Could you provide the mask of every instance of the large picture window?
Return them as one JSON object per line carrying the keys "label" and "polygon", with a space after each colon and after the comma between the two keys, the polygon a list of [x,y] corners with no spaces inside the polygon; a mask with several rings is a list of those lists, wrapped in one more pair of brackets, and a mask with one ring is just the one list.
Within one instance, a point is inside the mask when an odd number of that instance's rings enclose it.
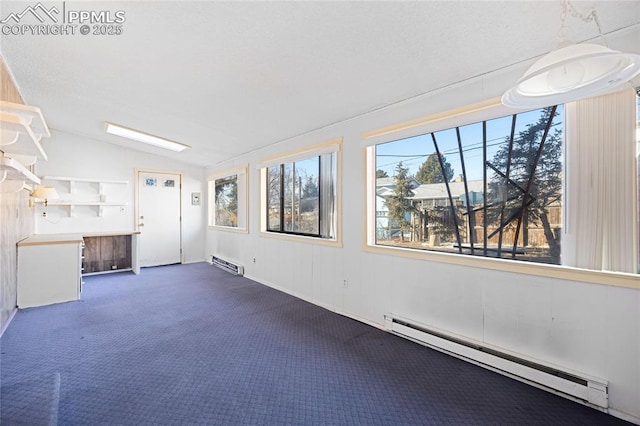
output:
{"label": "large picture window", "polygon": [[247,184],[246,167],[241,167],[209,176],[209,197],[210,201],[209,212],[209,226],[220,227],[224,229],[246,230],[247,224]]}
{"label": "large picture window", "polygon": [[295,235],[332,240],[337,240],[339,195],[338,190],[338,165],[340,144],[335,139],[318,147],[267,161],[262,170],[264,198],[264,212],[263,231],[271,234]]}
{"label": "large picture window", "polygon": [[380,245],[559,264],[561,251],[560,240],[563,218],[563,106],[555,106],[434,132],[381,144],[375,146],[375,204],[376,216],[375,244]]}

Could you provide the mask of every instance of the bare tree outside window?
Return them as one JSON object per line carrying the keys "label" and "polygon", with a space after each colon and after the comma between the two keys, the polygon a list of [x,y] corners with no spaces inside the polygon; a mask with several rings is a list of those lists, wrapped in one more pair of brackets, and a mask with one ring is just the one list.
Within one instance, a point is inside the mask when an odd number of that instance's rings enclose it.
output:
{"label": "bare tree outside window", "polygon": [[214,197],[215,215],[215,225],[219,226],[238,227],[238,178],[236,174],[222,179],[216,179],[214,183],[215,193]]}
{"label": "bare tree outside window", "polygon": [[278,232],[323,238],[333,238],[335,234],[335,209],[336,153],[328,153],[296,161],[281,164],[267,168],[267,231]]}

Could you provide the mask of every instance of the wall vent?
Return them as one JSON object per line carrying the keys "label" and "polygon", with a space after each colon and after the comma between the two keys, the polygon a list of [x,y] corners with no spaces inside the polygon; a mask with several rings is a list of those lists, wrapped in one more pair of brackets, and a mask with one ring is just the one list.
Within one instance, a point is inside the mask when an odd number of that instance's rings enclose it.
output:
{"label": "wall vent", "polygon": [[429,347],[448,353],[457,357],[516,379],[536,386],[576,401],[584,403],[604,411],[608,408],[608,381],[579,373],[567,371],[538,362],[522,358],[516,355],[505,352],[440,331],[435,330],[406,319],[401,318],[389,313],[385,318],[385,328],[393,333]]}
{"label": "wall vent", "polygon": [[244,267],[223,259],[214,255],[212,258],[212,264],[217,267],[221,269],[225,270],[235,275],[243,276],[244,272]]}

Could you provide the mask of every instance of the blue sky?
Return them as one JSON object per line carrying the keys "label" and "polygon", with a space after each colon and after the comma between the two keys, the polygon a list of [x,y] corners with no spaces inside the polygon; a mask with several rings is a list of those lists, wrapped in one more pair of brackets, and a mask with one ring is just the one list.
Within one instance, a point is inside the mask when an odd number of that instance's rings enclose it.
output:
{"label": "blue sky", "polygon": [[[377,145],[376,150],[376,168],[384,170],[392,177],[395,173],[395,168],[401,160],[405,167],[409,167],[409,172],[414,175],[420,166],[435,149],[432,140],[431,134],[426,134]],[[460,127],[460,133],[464,155],[466,173],[469,180],[482,179],[483,168],[482,147],[483,136],[481,122]],[[512,117],[508,116],[487,121],[487,159],[490,161],[511,132]],[[452,128],[434,133],[440,150],[454,169],[454,176],[462,174],[462,165],[458,148],[456,129]],[[535,123],[540,116],[540,109],[519,114],[516,123],[516,134],[526,128],[527,123]],[[560,115],[557,119],[563,120],[563,111],[560,105],[559,110]]]}

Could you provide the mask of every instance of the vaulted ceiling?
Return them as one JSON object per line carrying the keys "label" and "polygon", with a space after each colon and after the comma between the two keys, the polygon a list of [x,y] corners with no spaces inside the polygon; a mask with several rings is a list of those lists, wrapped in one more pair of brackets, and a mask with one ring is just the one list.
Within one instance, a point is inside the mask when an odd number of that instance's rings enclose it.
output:
{"label": "vaulted ceiling", "polygon": [[[113,20],[116,11],[123,11],[122,34],[104,35],[87,34],[55,35],[1,34],[0,52],[10,68],[27,103],[41,108],[51,129],[129,147],[132,143],[104,132],[104,121],[114,122],[192,146],[182,153],[172,153],[153,148],[139,148],[202,166],[211,165],[260,148],[458,82],[518,64],[528,64],[557,46],[561,4],[557,1],[287,2],[67,2],[44,2],[45,7],[57,6],[61,14],[74,10],[108,11]],[[606,41],[623,32],[635,32],[640,47],[640,1],[573,1],[574,6],[586,15],[595,6]],[[566,35],[575,42],[602,43],[596,24],[568,16]],[[0,2],[0,20],[21,12],[38,2]],[[39,24],[34,16],[23,15],[19,24]]]}

